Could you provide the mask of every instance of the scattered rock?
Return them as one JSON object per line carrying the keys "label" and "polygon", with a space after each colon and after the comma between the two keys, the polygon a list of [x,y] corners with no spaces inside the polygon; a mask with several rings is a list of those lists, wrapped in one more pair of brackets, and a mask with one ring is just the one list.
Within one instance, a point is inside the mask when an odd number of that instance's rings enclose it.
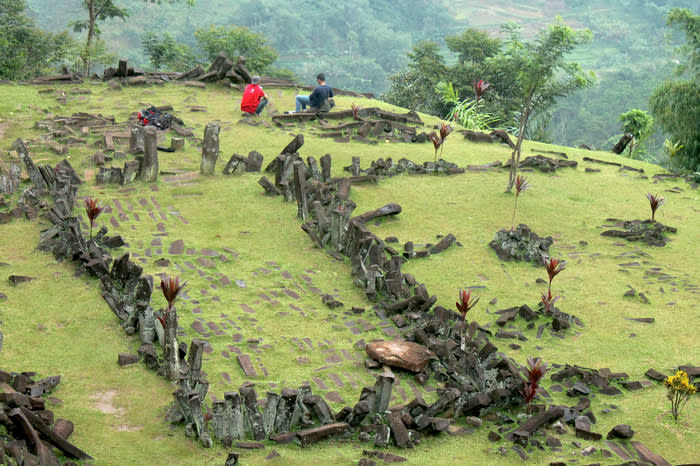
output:
{"label": "scattered rock", "polygon": [[387,341],[373,342],[369,343],[365,349],[368,355],[371,358],[379,362],[393,367],[397,367],[409,370],[413,372],[420,372],[426,367],[435,354],[424,346],[414,342],[398,341]]}

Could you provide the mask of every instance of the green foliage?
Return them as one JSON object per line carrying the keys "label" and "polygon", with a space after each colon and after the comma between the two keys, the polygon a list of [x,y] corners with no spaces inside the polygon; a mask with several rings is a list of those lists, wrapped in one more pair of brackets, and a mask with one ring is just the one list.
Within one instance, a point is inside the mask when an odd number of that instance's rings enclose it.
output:
{"label": "green foliage", "polygon": [[[119,19],[126,21],[130,14],[128,9],[122,5],[123,0],[81,0],[81,6],[87,11],[87,18],[73,20],[69,23],[75,32],[87,31],[85,43],[80,55],[83,66],[83,75],[87,76],[94,64],[106,64],[114,60],[113,55],[108,54],[104,48],[104,44],[97,44],[98,40],[101,34],[98,23],[107,21],[113,19]],[[150,0],[151,3],[160,4],[164,2],[169,4],[179,2],[179,0]],[[197,0],[186,0],[188,5],[194,5]]]}
{"label": "green foliage", "polygon": [[433,114],[446,113],[440,97],[435,91],[435,87],[438,82],[442,81],[447,71],[444,58],[439,52],[439,46],[437,42],[429,41],[423,41],[414,45],[411,52],[407,54],[409,59],[408,70],[390,76],[391,86],[389,90],[382,98],[389,103],[406,108]]}
{"label": "green foliage", "polygon": [[622,122],[623,132],[632,134],[633,138],[629,145],[629,156],[633,157],[634,151],[651,135],[653,127],[653,117],[643,110],[633,109],[620,115],[620,121]]}
{"label": "green foliage", "polygon": [[171,34],[166,31],[162,35],[153,30],[149,30],[143,36],[141,40],[144,50],[149,59],[151,64],[155,70],[165,69],[179,71],[192,68],[196,61],[193,50],[185,44],[177,42]]}
{"label": "green foliage", "polygon": [[654,91],[649,99],[651,112],[656,121],[671,138],[679,144],[670,161],[671,168],[681,170],[700,171],[700,15],[696,15],[685,9],[673,8],[667,18],[667,25],[681,31],[685,34],[686,43],[676,50],[682,60],[675,69],[676,79],[661,83]]}
{"label": "green foliage", "polygon": [[558,98],[569,95],[594,83],[594,74],[585,72],[579,64],[567,61],[567,56],[578,46],[591,40],[591,32],[587,30],[576,31],[564,24],[560,17],[555,22],[547,28],[541,30],[532,42],[523,41],[518,30],[512,25],[507,25],[505,29],[509,36],[504,51],[490,60],[500,71],[500,76],[505,78],[507,74],[515,75],[516,82],[511,87],[504,87],[498,80],[492,81],[499,92],[501,98],[505,98],[515,106],[515,110],[520,112],[518,124],[518,139],[511,158],[511,167],[507,191],[515,184],[522,142],[526,134],[530,117],[547,110],[553,106]]}
{"label": "green foliage", "polygon": [[267,40],[263,34],[255,33],[243,26],[219,26],[211,25],[207,28],[199,29],[195,31],[194,35],[207,58],[212,62],[222,51],[230,59],[235,60],[239,55],[247,58],[246,66],[250,71],[261,74],[278,58],[278,54],[272,47],[265,45]]}
{"label": "green foliage", "polygon": [[445,39],[448,49],[457,54],[460,62],[474,64],[483,63],[485,59],[493,56],[497,54],[500,48],[500,39],[490,37],[487,31],[470,28],[457,35],[447,35]]}
{"label": "green foliage", "polygon": [[55,34],[43,31],[35,26],[34,21],[26,16],[26,0],[7,0],[0,4],[0,79],[25,79],[50,72],[52,68],[66,61],[71,62],[75,52],[75,43],[66,31]]}
{"label": "green foliage", "polygon": [[454,89],[453,83],[439,82],[436,87],[436,91],[440,96],[442,100],[450,109],[444,119],[451,121],[458,121],[465,129],[477,131],[482,131],[492,129],[499,119],[491,113],[481,111],[482,105],[475,99],[468,99],[460,100],[458,91]]}

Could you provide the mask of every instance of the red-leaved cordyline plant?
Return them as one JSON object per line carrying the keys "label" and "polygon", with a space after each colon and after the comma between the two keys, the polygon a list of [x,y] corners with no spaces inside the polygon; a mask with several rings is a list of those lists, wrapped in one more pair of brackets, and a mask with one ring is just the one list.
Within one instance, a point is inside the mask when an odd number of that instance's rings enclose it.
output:
{"label": "red-leaved cordyline plant", "polygon": [[92,198],[86,198],[84,204],[85,208],[90,224],[90,241],[92,237],[92,233],[94,225],[96,219],[101,213],[104,209],[103,204],[98,204],[97,200]]}
{"label": "red-leaved cordyline plant", "polygon": [[441,148],[440,147],[441,159],[442,157],[442,151],[444,147],[444,142],[448,135],[453,131],[453,127],[449,124],[448,124],[441,122],[440,128]]}
{"label": "red-leaved cordyline plant", "polygon": [[351,106],[352,111],[354,120],[359,118],[359,112],[362,108],[361,106],[357,105],[354,103],[352,103]]}
{"label": "red-leaved cordyline plant", "polygon": [[647,193],[647,197],[649,201],[651,210],[652,212],[652,216],[651,220],[655,222],[655,213],[658,208],[665,203],[665,198],[661,196],[655,195],[651,193]]}
{"label": "red-leaved cordyline plant", "polygon": [[551,285],[553,278],[566,268],[566,262],[562,260],[548,257],[544,257],[543,260],[548,275],[549,281],[549,289],[551,292]]}
{"label": "red-leaved cordyline plant", "polygon": [[547,364],[542,361],[542,359],[529,357],[527,361],[528,366],[525,371],[526,379],[525,384],[521,392],[527,404],[527,414],[531,412],[532,403],[541,389],[539,382],[548,370]]}
{"label": "red-leaved cordyline plant", "polygon": [[[461,315],[463,322],[466,322],[466,315],[478,302],[480,298],[476,296],[472,299],[471,291],[459,290],[459,300],[456,304],[458,311]],[[460,347],[462,351],[466,351],[466,336],[465,338],[466,327],[462,329],[461,338],[461,342]]]}
{"label": "red-leaved cordyline plant", "polygon": [[485,93],[490,86],[490,83],[486,82],[482,80],[478,80],[473,82],[473,87],[475,92],[476,100],[477,105],[478,103]]}
{"label": "red-leaved cordyline plant", "polygon": [[431,132],[429,136],[430,139],[434,146],[435,156],[435,162],[437,162],[437,154],[438,150],[442,144],[443,141],[435,132]]}
{"label": "red-leaved cordyline plant", "polygon": [[557,296],[552,296],[551,289],[546,292],[547,293],[542,293],[541,297],[541,301],[546,315],[551,315],[553,311],[555,302],[561,297]]}
{"label": "red-leaved cordyline plant", "polygon": [[544,306],[545,314],[547,315],[551,314],[555,303],[559,298],[559,296],[553,296],[551,292],[551,285],[554,277],[566,268],[566,262],[556,258],[544,257],[543,260],[548,276],[548,288],[547,293],[543,293],[541,299]]}
{"label": "red-leaved cordyline plant", "polygon": [[164,296],[168,304],[162,315],[158,316],[158,318],[163,326],[164,328],[167,314],[172,310],[176,299],[183,290],[187,282],[180,284],[180,280],[179,276],[175,277],[164,275],[161,280],[161,288]]}
{"label": "red-leaved cordyline plant", "polygon": [[459,290],[459,300],[456,304],[458,311],[461,315],[464,322],[466,319],[466,315],[469,310],[473,309],[478,302],[480,298],[476,296],[472,299],[471,295],[471,291]]}
{"label": "red-leaved cordyline plant", "polygon": [[522,191],[524,191],[530,187],[530,185],[526,177],[518,175],[516,179],[515,185],[516,189],[516,197],[514,207],[511,224],[511,230],[515,229],[514,226],[515,215],[517,207],[517,203],[519,195]]}

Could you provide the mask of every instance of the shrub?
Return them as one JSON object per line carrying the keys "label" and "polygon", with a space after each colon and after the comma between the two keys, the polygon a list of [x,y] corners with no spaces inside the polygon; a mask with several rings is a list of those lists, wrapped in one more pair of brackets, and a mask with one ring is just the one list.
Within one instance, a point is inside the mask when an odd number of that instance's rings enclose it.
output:
{"label": "shrub", "polygon": [[681,411],[691,395],[697,392],[696,387],[690,383],[689,378],[687,373],[681,370],[678,370],[675,375],[669,376],[665,379],[664,384],[668,390],[667,396],[671,403],[671,412],[675,420],[677,421]]}

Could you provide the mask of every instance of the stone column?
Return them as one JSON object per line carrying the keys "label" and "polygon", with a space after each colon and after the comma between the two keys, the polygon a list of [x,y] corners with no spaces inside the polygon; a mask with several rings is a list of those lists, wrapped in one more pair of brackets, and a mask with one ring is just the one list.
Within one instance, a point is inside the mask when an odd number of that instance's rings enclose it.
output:
{"label": "stone column", "polygon": [[130,122],[128,123],[130,137],[129,144],[129,153],[133,154],[142,153],[144,150],[144,128],[135,122]]}
{"label": "stone column", "polygon": [[213,175],[219,151],[219,137],[220,127],[218,123],[210,122],[205,126],[204,136],[202,146],[202,155],[200,167],[200,173],[203,175]]}
{"label": "stone column", "polygon": [[157,129],[151,125],[144,128],[144,155],[142,164],[140,170],[140,180],[147,182],[153,182],[158,180],[159,168],[157,148]]}
{"label": "stone column", "polygon": [[176,310],[173,308],[165,313],[164,340],[163,344],[164,348],[163,355],[166,371],[166,376],[173,381],[177,381],[180,373],[179,354],[179,350],[177,338],[177,333],[178,319]]}

